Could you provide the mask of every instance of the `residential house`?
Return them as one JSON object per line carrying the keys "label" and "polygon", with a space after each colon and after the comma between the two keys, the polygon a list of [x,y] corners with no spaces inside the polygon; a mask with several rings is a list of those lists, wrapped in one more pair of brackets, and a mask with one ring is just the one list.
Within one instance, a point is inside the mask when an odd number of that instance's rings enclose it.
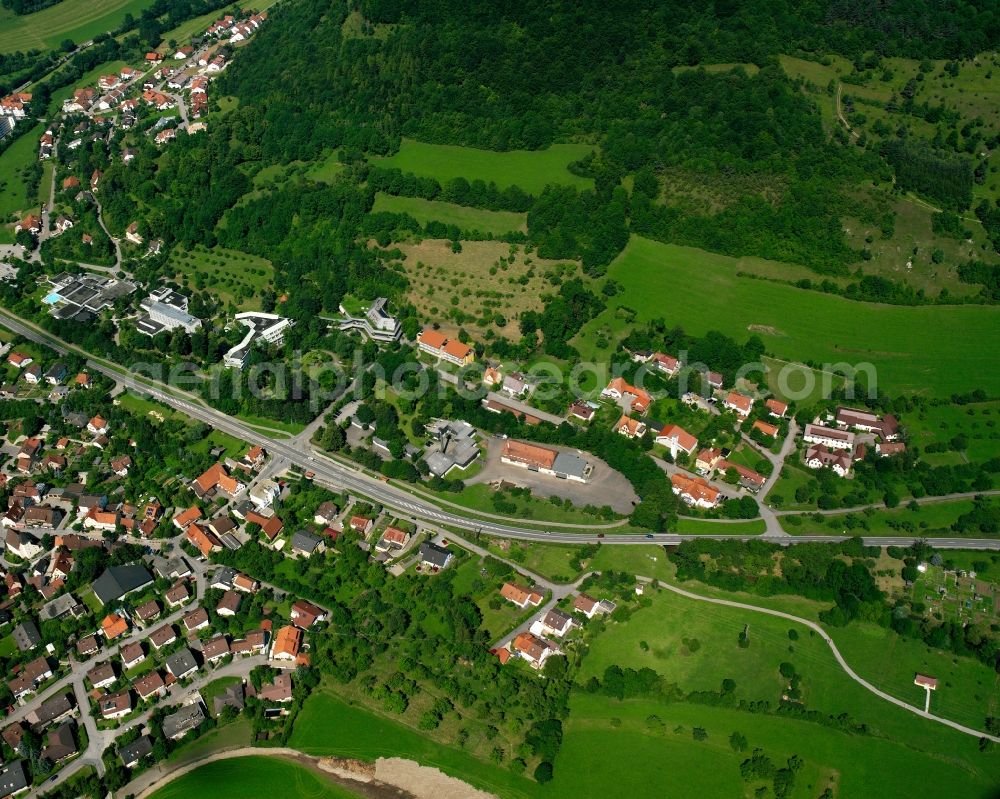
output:
{"label": "residential house", "polygon": [[221,543],[217,537],[210,531],[201,527],[198,523],[193,523],[187,526],[186,535],[187,541],[199,551],[203,557],[207,558],[210,554],[221,550]]}
{"label": "residential house", "polygon": [[614,431],[630,439],[640,438],[645,435],[647,428],[646,424],[623,414],[613,428]]}
{"label": "residential house", "polygon": [[700,477],[690,477],[680,474],[672,474],[671,479],[673,493],[677,495],[688,505],[706,509],[710,509],[719,504],[721,497],[721,492],[712,486],[704,479]]}
{"label": "residential house", "polygon": [[756,419],[753,424],[752,429],[759,431],[765,436],[773,438],[778,436],[779,430],[778,426],[765,422],[759,419]]}
{"label": "residential house", "polygon": [[597,600],[584,593],[579,593],[574,597],[573,608],[576,612],[582,613],[587,619],[591,619],[601,611],[600,604]]}
{"label": "residential house", "polygon": [[302,630],[297,627],[290,625],[281,628],[275,637],[271,651],[271,658],[275,660],[285,660],[294,661],[298,659],[301,650],[303,637]]}
{"label": "residential house", "polygon": [[613,400],[617,402],[621,401],[623,408],[626,412],[634,412],[642,415],[646,413],[652,401],[651,396],[643,389],[631,385],[622,378],[613,378],[601,393],[601,397]]}
{"label": "residential house", "polygon": [[138,765],[143,759],[151,755],[153,748],[153,739],[148,735],[143,735],[134,741],[122,746],[118,750],[119,758],[124,766],[131,769]]}
{"label": "residential house", "polygon": [[529,632],[521,632],[515,638],[512,645],[515,653],[530,664],[535,669],[542,669],[547,659],[554,654],[558,654],[558,650],[545,640]]}
{"label": "residential house", "polygon": [[681,362],[676,358],[672,356],[657,352],[653,354],[651,361],[656,367],[660,371],[671,377],[677,374],[681,367]]}
{"label": "residential house", "polygon": [[305,600],[300,599],[293,603],[290,613],[290,618],[295,625],[303,629],[308,629],[314,624],[323,622],[327,618],[326,613],[323,609],[316,605]]}
{"label": "residential house", "polygon": [[753,398],[734,390],[729,392],[723,402],[724,407],[735,412],[739,416],[744,419],[750,414],[753,404]]}
{"label": "residential house", "polygon": [[132,699],[130,691],[126,690],[112,694],[106,694],[100,697],[97,702],[99,710],[103,719],[108,720],[120,719],[129,714],[133,708]]}
{"label": "residential house", "polygon": [[220,635],[205,642],[202,648],[202,654],[206,663],[213,663],[229,655],[230,649],[228,640],[224,635]]}
{"label": "residential house", "polygon": [[475,358],[475,354],[471,347],[457,340],[451,340],[437,331],[429,329],[419,334],[417,338],[418,348],[434,357],[459,366],[463,366],[473,362]]}
{"label": "residential house", "polygon": [[449,550],[430,541],[427,541],[421,544],[419,551],[420,562],[424,567],[437,570],[446,568],[453,556]]}
{"label": "residential house", "polygon": [[785,414],[787,413],[788,407],[787,403],[771,398],[766,400],[765,405],[770,415],[777,418],[784,418]]}
{"label": "residential house", "polygon": [[403,548],[407,545],[411,538],[410,533],[393,526],[388,526],[375,545],[376,552],[385,552],[399,550]]}
{"label": "residential house", "polygon": [[257,698],[263,702],[285,704],[293,701],[293,686],[291,674],[286,673],[277,674],[272,683],[262,685]]}
{"label": "residential house", "polygon": [[533,588],[531,588],[506,581],[500,590],[501,597],[522,609],[526,609],[529,605],[536,607],[540,604],[543,598],[543,594]]}
{"label": "residential house", "polygon": [[184,736],[187,732],[196,728],[206,719],[200,703],[184,706],[173,714],[164,717],[162,725],[163,734],[170,740],[177,740]]}
{"label": "residential house", "polygon": [[264,479],[256,482],[250,489],[248,494],[250,501],[259,509],[263,509],[271,505],[278,496],[280,491],[280,487],[275,481],[268,479]]}
{"label": "residential house", "polygon": [[116,613],[111,613],[104,617],[101,623],[102,633],[106,641],[111,641],[127,633],[129,629],[129,625],[126,619]]}
{"label": "residential house", "polygon": [[813,444],[820,444],[830,449],[852,450],[854,446],[854,434],[845,430],[827,427],[816,424],[806,424],[803,436],[805,442]]}
{"label": "residential house", "polygon": [[881,441],[876,444],[876,452],[882,457],[891,457],[902,453],[906,451],[906,444],[902,442],[885,442]]}
{"label": "residential house", "polygon": [[164,664],[168,672],[173,676],[176,681],[180,681],[189,677],[197,671],[197,663],[191,650],[187,648],[182,648],[165,659]]}
{"label": "residential house", "polygon": [[149,639],[152,645],[158,650],[170,645],[178,639],[172,625],[164,625],[151,633]]}
{"label": "residential house", "polygon": [[675,461],[681,452],[691,456],[698,444],[698,440],[692,435],[678,425],[667,425],[656,435],[655,442],[668,448]]}
{"label": "residential house", "polygon": [[301,530],[294,533],[291,538],[289,548],[293,554],[309,557],[315,552],[321,552],[325,550],[325,546],[321,538],[305,530]]}
{"label": "residential house", "polygon": [[210,622],[209,615],[203,607],[199,607],[182,616],[182,620],[188,633],[194,632],[208,627]]}
{"label": "residential house", "polygon": [[187,586],[183,581],[179,581],[168,590],[165,595],[165,599],[169,607],[174,608],[178,607],[187,602],[190,597],[190,592]]}
{"label": "residential house", "polygon": [[829,448],[826,444],[814,444],[807,449],[805,456],[805,464],[812,469],[828,468],[841,477],[846,477],[851,468],[852,460],[851,454],[842,450]]}
{"label": "residential house", "polygon": [[116,681],[116,674],[114,668],[111,663],[107,661],[91,668],[86,674],[87,679],[95,689],[102,689],[108,687]]}
{"label": "residential house", "polygon": [[718,463],[723,457],[722,450],[715,448],[707,448],[700,451],[697,456],[695,462],[695,469],[700,472],[706,473],[715,469]]}
{"label": "residential house", "polygon": [[124,670],[130,670],[141,664],[146,658],[141,642],[134,642],[121,648],[120,652]]}
{"label": "residential house", "polygon": [[142,676],[133,682],[133,686],[141,701],[147,701],[155,697],[162,697],[166,695],[166,684],[163,678],[157,670],[153,670]]}
{"label": "residential house", "polygon": [[239,592],[232,590],[226,590],[216,608],[216,612],[221,616],[231,617],[237,615],[242,602],[242,597]]}
{"label": "residential house", "polygon": [[549,635],[562,638],[574,625],[572,616],[557,608],[553,608],[544,614],[540,620],[541,629],[545,635]]}
{"label": "residential house", "polygon": [[202,517],[202,511],[196,506],[192,506],[178,514],[172,520],[173,524],[182,532],[186,530],[188,525],[196,521]]}

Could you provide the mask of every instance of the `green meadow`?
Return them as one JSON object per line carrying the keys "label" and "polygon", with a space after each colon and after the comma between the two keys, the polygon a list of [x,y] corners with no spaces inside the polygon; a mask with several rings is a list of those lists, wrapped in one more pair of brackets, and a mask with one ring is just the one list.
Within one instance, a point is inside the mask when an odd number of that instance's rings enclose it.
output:
{"label": "green meadow", "polygon": [[515,185],[531,194],[538,194],[547,184],[571,185],[581,189],[593,187],[593,180],[572,174],[567,166],[587,155],[595,148],[584,144],[555,144],[544,150],[499,152],[452,145],[428,144],[404,138],[399,151],[391,156],[372,159],[376,165],[436,179],[440,184],[459,177],[472,181],[477,179],[496,183],[500,188]]}
{"label": "green meadow", "polygon": [[[40,124],[24,133],[0,154],[0,221],[4,222],[13,221],[13,216],[23,214],[30,207],[21,173],[37,156],[38,141],[45,128]],[[5,226],[3,230],[8,239],[13,242],[13,229]],[[32,205],[35,198],[31,198]]]}
{"label": "green meadow", "polygon": [[270,796],[300,799],[349,799],[360,795],[340,786],[318,772],[292,761],[274,757],[260,756],[223,759],[205,764],[177,778],[153,793],[151,799],[242,799],[249,796]]}
{"label": "green meadow", "polygon": [[425,766],[436,767],[448,774],[503,797],[526,797],[539,795],[538,786],[530,780],[476,758],[460,750],[441,745],[417,730],[359,707],[347,704],[330,691],[320,689],[314,692],[306,701],[295,723],[288,745],[306,754],[327,755],[373,760],[379,757],[399,757],[412,759]]}
{"label": "green meadow", "polygon": [[420,223],[437,222],[460,228],[464,233],[497,236],[502,236],[513,231],[525,232],[527,227],[527,215],[523,213],[485,210],[445,202],[425,200],[426,199],[389,195],[381,192],[376,195],[373,212],[385,212],[410,215]]}
{"label": "green meadow", "polygon": [[[847,531],[868,536],[895,536],[907,534],[917,534],[923,536],[955,536],[950,527],[960,516],[970,511],[974,504],[972,500],[957,500],[959,501],[921,504],[914,510],[905,507],[839,514],[822,514],[820,520],[810,514],[779,517],[783,528],[792,535],[837,535]],[[983,537],[981,532],[969,532],[968,537]],[[863,526],[856,526],[852,523],[857,520],[863,521]]]}
{"label": "green meadow", "polygon": [[0,10],[0,52],[55,49],[64,39],[71,39],[78,44],[97,35],[117,28],[128,13],[137,19],[141,11],[152,4],[152,0],[63,0],[57,4],[32,14],[18,16],[6,9]]}
{"label": "green meadow", "polygon": [[[609,355],[617,338],[623,336],[632,323],[627,319],[634,314],[635,324],[660,317],[696,336],[715,329],[742,341],[755,334],[762,339],[768,351],[785,358],[822,364],[873,364],[880,390],[891,393],[909,391],[940,396],[982,388],[993,394],[1000,392],[1000,371],[996,370],[993,355],[1000,340],[1000,310],[983,306],[893,306],[864,303],[768,281],[738,276],[741,260],[699,250],[633,237],[624,252],[610,265],[608,276],[623,285],[623,293],[612,299],[609,308],[582,328],[573,341],[586,360]],[[609,340],[609,349],[602,354],[597,346],[602,335]]]}

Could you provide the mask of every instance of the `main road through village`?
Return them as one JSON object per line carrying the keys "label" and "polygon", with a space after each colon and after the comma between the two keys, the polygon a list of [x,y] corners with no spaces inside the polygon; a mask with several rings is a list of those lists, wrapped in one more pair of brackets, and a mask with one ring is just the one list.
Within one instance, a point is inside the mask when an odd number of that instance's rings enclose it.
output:
{"label": "main road through village", "polygon": [[[659,544],[678,544],[687,539],[755,539],[783,544],[843,541],[847,536],[812,535],[776,536],[725,533],[726,520],[718,520],[719,534],[689,535],[671,533],[615,534],[610,526],[605,537],[595,525],[586,532],[568,532],[527,528],[501,522],[476,519],[438,507],[363,471],[335,461],[315,451],[309,442],[298,439],[282,440],[267,436],[237,419],[205,405],[199,398],[145,377],[139,377],[94,358],[83,350],[51,335],[5,310],[0,308],[0,324],[21,336],[63,354],[74,353],[88,358],[87,368],[104,374],[125,387],[153,398],[195,419],[247,442],[260,445],[273,454],[304,470],[313,472],[318,481],[375,501],[403,515],[476,534],[547,543],[600,543],[610,545]],[[893,536],[889,537],[862,537],[867,546],[908,546],[920,539],[935,548],[956,549],[1000,550],[1000,539],[928,538]]]}

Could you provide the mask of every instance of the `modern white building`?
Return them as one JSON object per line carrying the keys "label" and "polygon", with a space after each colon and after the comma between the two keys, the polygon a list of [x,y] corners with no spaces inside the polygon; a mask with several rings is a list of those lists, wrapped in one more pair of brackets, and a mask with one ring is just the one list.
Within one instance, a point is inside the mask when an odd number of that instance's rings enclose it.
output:
{"label": "modern white building", "polygon": [[352,316],[342,304],[339,309],[346,317],[340,321],[339,326],[341,330],[357,330],[363,333],[374,341],[390,342],[399,340],[401,333],[401,325],[397,318],[389,314],[386,308],[388,300],[384,297],[380,297],[373,302],[363,318]]}
{"label": "modern white building", "polygon": [[284,332],[294,324],[291,320],[273,314],[256,312],[246,312],[236,314],[235,321],[246,326],[248,330],[242,341],[227,352],[224,358],[224,364],[228,367],[241,369],[245,366],[251,349],[256,342],[263,341],[269,344],[280,344],[283,340]]}

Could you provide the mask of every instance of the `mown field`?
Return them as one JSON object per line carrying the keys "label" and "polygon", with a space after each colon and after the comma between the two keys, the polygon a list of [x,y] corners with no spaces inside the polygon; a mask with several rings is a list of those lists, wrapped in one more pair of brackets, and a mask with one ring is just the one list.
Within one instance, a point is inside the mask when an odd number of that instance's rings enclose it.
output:
{"label": "mown field", "polygon": [[514,231],[525,232],[527,227],[527,215],[523,213],[484,210],[445,202],[433,201],[410,197],[395,196],[379,192],[376,197],[372,212],[387,212],[399,214],[408,214],[422,224],[430,222],[439,222],[450,226],[455,225],[464,233],[470,233],[473,238],[484,235],[502,236]]}
{"label": "mown field", "polygon": [[958,463],[969,461],[982,461],[996,456],[1000,449],[1000,402],[993,401],[963,405],[938,405],[919,409],[917,413],[908,415],[905,422],[910,443],[924,450],[930,445],[945,445],[946,452],[922,452],[922,457],[933,464]]}
{"label": "mown field", "polygon": [[153,799],[240,799],[250,796],[270,796],[300,799],[348,799],[361,795],[338,785],[318,771],[292,761],[275,757],[260,756],[224,759],[205,764],[172,781],[152,794]]}
{"label": "mown field", "polygon": [[373,159],[373,163],[386,168],[394,168],[435,179],[442,183],[458,177],[472,181],[477,179],[496,183],[500,188],[515,185],[531,194],[538,194],[547,184],[571,185],[582,189],[592,187],[594,181],[569,173],[567,166],[590,153],[595,148],[582,144],[555,144],[545,150],[500,152],[450,145],[428,144],[404,138],[399,151],[392,156]]}
{"label": "mown field", "polygon": [[[860,302],[737,275],[739,260],[691,248],[668,245],[633,237],[625,251],[611,265],[607,274],[625,288],[603,313],[583,327],[572,342],[587,359],[607,357],[630,325],[622,309],[631,309],[637,323],[659,317],[680,325],[696,336],[715,329],[742,341],[755,334],[779,357],[821,364],[874,364],[879,390],[890,393],[909,391],[939,396],[981,388],[992,394],[1000,392],[1000,372],[994,368],[993,354],[1000,340],[1000,310],[991,306],[886,306]],[[602,351],[596,346],[603,335],[609,346]]]}
{"label": "mown field", "polygon": [[67,38],[79,43],[90,39],[97,35],[117,28],[128,13],[137,18],[141,11],[152,4],[152,0],[62,0],[58,4],[29,15],[18,16],[5,9],[0,10],[0,52],[54,49]]}
{"label": "mown field", "polygon": [[[971,499],[948,502],[922,504],[915,510],[903,507],[886,510],[874,510],[851,513],[822,515],[819,520],[809,514],[779,517],[783,528],[792,535],[838,535],[846,532],[871,536],[892,536],[908,534],[907,530],[922,536],[953,536],[950,527],[961,515],[970,511],[974,505]],[[844,523],[853,520],[863,520],[865,526]],[[981,537],[983,533],[971,532],[969,537]]]}

